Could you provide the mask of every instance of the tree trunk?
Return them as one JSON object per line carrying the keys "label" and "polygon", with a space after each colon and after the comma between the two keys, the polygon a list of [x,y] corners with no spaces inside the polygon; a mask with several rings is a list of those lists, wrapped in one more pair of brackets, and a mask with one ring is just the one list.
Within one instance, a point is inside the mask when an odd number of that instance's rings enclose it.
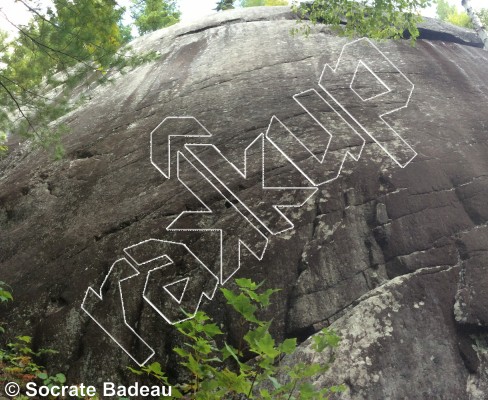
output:
{"label": "tree trunk", "polygon": [[482,24],[480,19],[474,10],[471,5],[471,0],[462,0],[462,4],[470,18],[477,33],[483,43],[485,51],[488,50],[488,34],[486,30],[486,27]]}

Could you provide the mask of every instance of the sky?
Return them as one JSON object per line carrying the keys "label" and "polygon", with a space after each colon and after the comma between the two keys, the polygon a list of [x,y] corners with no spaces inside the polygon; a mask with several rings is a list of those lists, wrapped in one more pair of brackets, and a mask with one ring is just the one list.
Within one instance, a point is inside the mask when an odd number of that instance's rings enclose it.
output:
{"label": "sky", "polygon": [[[22,4],[13,0],[0,0],[0,29],[12,32],[16,30],[6,20],[5,15],[16,24],[22,24],[28,22],[29,14]],[[216,6],[217,0],[178,0],[179,5],[182,13],[182,21],[192,21],[214,12],[213,10]],[[472,0],[472,4],[475,9],[479,9],[486,5],[487,0]],[[422,14],[431,17],[435,17],[435,5],[428,9],[424,10]],[[118,0],[119,5],[123,6],[127,6],[131,4],[131,0]],[[461,0],[448,0],[452,4],[456,4],[461,10]],[[40,3],[49,4],[49,0],[40,0]]]}

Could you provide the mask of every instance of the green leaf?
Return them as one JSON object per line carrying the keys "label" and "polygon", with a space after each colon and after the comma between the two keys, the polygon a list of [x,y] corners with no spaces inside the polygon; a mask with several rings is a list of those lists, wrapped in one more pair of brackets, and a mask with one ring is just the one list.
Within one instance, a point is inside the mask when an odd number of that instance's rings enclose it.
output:
{"label": "green leaf", "polygon": [[155,375],[159,376],[163,376],[164,374],[162,370],[161,371],[161,366],[159,362],[153,362],[153,363],[149,365],[146,367],[147,371],[152,373]]}
{"label": "green leaf", "polygon": [[316,351],[320,353],[327,347],[337,347],[341,339],[335,332],[327,330],[328,329],[324,328],[318,333],[312,337],[313,342],[311,347]]}
{"label": "green leaf", "polygon": [[236,311],[245,318],[249,322],[259,323],[260,322],[255,316],[255,312],[257,311],[257,307],[252,304],[250,299],[242,293],[236,296],[230,291],[226,289],[222,289],[222,291],[227,300],[227,303],[233,307],[235,311]]}
{"label": "green leaf", "polygon": [[217,374],[217,379],[219,384],[225,388],[227,388],[231,391],[239,394],[243,394],[247,395],[251,389],[251,383],[244,374],[237,374],[230,370],[226,368]]}
{"label": "green leaf", "polygon": [[345,384],[340,384],[342,385],[333,386],[328,389],[333,393],[340,393],[346,391],[347,388]]}
{"label": "green leaf", "polygon": [[235,280],[235,281],[239,288],[244,289],[249,289],[253,291],[254,291],[260,287],[264,282],[262,282],[259,284],[257,284],[250,279],[246,278],[239,278]]}
{"label": "green leaf", "polygon": [[224,288],[220,288],[221,293],[222,292],[228,303],[234,300],[237,296],[234,292],[228,289]]}
{"label": "green leaf", "polygon": [[223,352],[224,359],[227,359],[229,356],[233,358],[239,363],[240,363],[240,361],[237,355],[237,350],[235,349],[231,346],[224,342],[224,349],[222,349],[222,354]]}
{"label": "green leaf", "polygon": [[323,368],[327,368],[326,366],[324,367],[320,364],[316,363],[308,365],[307,366],[300,370],[300,377],[303,378],[309,378],[314,376],[323,371]]}
{"label": "green leaf", "polygon": [[179,398],[177,399],[184,398],[184,395],[174,386],[172,386],[172,393],[171,393],[173,398]]}
{"label": "green leaf", "polygon": [[179,347],[175,347],[174,349],[173,347],[173,351],[180,356],[184,358],[188,357],[190,353],[187,351]]}
{"label": "green leaf", "polygon": [[126,368],[131,371],[133,373],[137,375],[142,375],[144,372],[140,370],[137,370],[133,368],[129,367]]}
{"label": "green leaf", "polygon": [[274,340],[269,332],[266,332],[264,336],[260,339],[255,342],[256,346],[256,348],[260,353],[265,355],[273,359],[279,355],[280,353],[275,347],[275,340]]}
{"label": "green leaf", "polygon": [[317,389],[309,382],[304,382],[306,383],[302,383],[299,387],[300,398],[303,399],[310,399],[315,398],[315,393],[316,395]]}
{"label": "green leaf", "polygon": [[201,338],[197,338],[195,345],[193,347],[197,352],[203,354],[203,355],[207,355],[212,351],[212,347],[208,342],[206,339]]}
{"label": "green leaf", "polygon": [[203,326],[203,332],[207,334],[209,337],[213,338],[214,336],[223,334],[223,333],[219,327],[214,323],[210,324],[207,324]]}
{"label": "green leaf", "polygon": [[37,377],[42,380],[46,380],[48,377],[47,373],[41,372],[43,373],[39,373],[38,372]]}
{"label": "green leaf", "polygon": [[297,343],[297,339],[295,338],[290,338],[283,341],[283,342],[280,346],[280,351],[284,353],[289,355],[293,353],[296,349]]}
{"label": "green leaf", "polygon": [[2,302],[11,301],[13,300],[13,296],[12,295],[9,291],[5,290],[4,290],[0,288],[0,301]]}
{"label": "green leaf", "polygon": [[266,307],[270,305],[270,299],[271,295],[275,293],[280,291],[280,289],[267,289],[266,291],[258,296],[258,300],[261,304],[262,306]]}
{"label": "green leaf", "polygon": [[199,363],[195,360],[192,354],[189,354],[188,359],[188,361],[189,362],[182,364],[187,366],[190,372],[197,376],[201,377],[201,371]]}
{"label": "green leaf", "polygon": [[257,341],[259,341],[265,335],[268,330],[270,323],[267,323],[267,324],[251,329],[245,334],[244,339],[249,345],[251,349],[252,350],[255,346]]}
{"label": "green leaf", "polygon": [[66,382],[66,378],[64,374],[60,373],[57,373],[55,376],[58,382],[62,384]]}
{"label": "green leaf", "polygon": [[271,376],[268,377],[268,378],[271,382],[273,385],[275,389],[277,389],[281,388],[282,385],[277,381],[277,379]]}
{"label": "green leaf", "polygon": [[17,339],[26,343],[31,343],[32,339],[30,336],[18,336]]}

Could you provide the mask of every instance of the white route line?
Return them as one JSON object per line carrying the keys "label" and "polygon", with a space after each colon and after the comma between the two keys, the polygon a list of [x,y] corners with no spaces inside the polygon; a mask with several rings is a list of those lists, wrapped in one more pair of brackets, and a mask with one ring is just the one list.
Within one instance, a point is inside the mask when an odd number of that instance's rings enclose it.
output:
{"label": "white route line", "polygon": [[[179,304],[181,304],[183,298],[187,288],[190,278],[188,277],[179,280],[175,282],[163,286],[163,289]],[[179,300],[168,288],[168,287],[173,286],[184,281],[185,283],[184,287],[180,295]]]}
{"label": "white route line", "polygon": [[[330,183],[339,177],[348,154],[354,161],[359,161],[360,158],[365,145],[365,141],[363,138],[351,124],[340,115],[330,103],[325,99],[314,89],[310,89],[294,95],[293,98],[309,115],[330,137],[327,146],[320,160],[305,144],[302,140],[298,137],[284,124],[280,121],[278,117],[273,116],[266,132],[266,136],[268,140],[289,162],[293,164],[295,168],[301,172],[314,186],[320,186],[326,183]],[[330,132],[298,99],[298,97],[309,92],[313,92],[329,107],[333,110],[336,115],[354,131],[358,137],[362,139],[362,144],[359,153],[357,157],[349,151],[347,151],[343,158],[337,174],[335,177],[321,182],[316,182],[301,168],[269,137],[269,133],[274,119],[282,125],[292,136],[296,138],[305,149],[309,152],[311,156],[321,164],[325,162],[330,145],[335,135]]]}
{"label": "white route line", "polygon": [[[194,317],[199,308],[204,296],[209,300],[212,300],[218,287],[219,279],[184,243],[162,240],[154,239],[150,239],[139,243],[124,250],[125,251],[132,247],[136,247],[143,243],[150,241],[156,241],[164,243],[169,243],[175,245],[182,245],[190,255],[216,279],[216,283],[210,295],[202,291],[194,311],[193,314],[188,314],[187,318],[175,321],[171,321],[149,298],[147,294],[147,287],[152,273],[174,263],[174,261],[169,257],[165,255],[170,261],[170,263],[156,267],[148,271],[143,291],[143,298],[149,305],[171,325],[185,321]],[[180,304],[182,300],[190,278],[188,277],[169,284],[168,284],[163,287],[168,294]],[[187,280],[181,299],[178,301],[171,292],[166,289],[169,286],[185,280]],[[146,264],[152,260],[150,260],[138,265]],[[188,313],[188,310],[184,311]]]}
{"label": "white route line", "polygon": [[[344,45],[341,52],[334,69],[332,69],[329,64],[326,64],[319,79],[319,85],[335,103],[341,107],[343,111],[347,113],[349,117],[353,119],[369,137],[375,141],[380,147],[396,164],[402,168],[404,168],[417,156],[417,152],[410,146],[394,128],[385,121],[384,116],[398,111],[404,108],[408,107],[415,85],[392,63],[384,53],[380,50],[367,38],[360,38]],[[341,60],[345,52],[347,46],[350,46],[361,41],[366,41],[406,80],[411,87],[405,105],[399,107],[379,115],[379,117],[384,123],[394,134],[406,146],[413,152],[413,156],[405,163],[403,164],[399,161],[375,138],[374,134],[368,131],[323,85],[322,82],[325,74],[330,70],[335,74],[338,70],[340,66]],[[389,88],[387,84],[382,81],[375,73],[374,75],[385,88]],[[388,91],[373,97],[378,97],[390,92]],[[361,59],[357,60],[366,66],[366,64]],[[353,81],[350,81],[350,88],[351,86]],[[361,100],[366,101],[359,96],[358,96]],[[370,68],[367,69],[372,72]]]}
{"label": "white route line", "polygon": [[[169,232],[185,231],[204,232],[218,232],[220,236],[220,277],[213,273],[184,243],[153,239],[149,239],[128,247],[124,251],[130,259],[139,266],[161,258],[169,262],[148,271],[142,296],[168,323],[173,324],[192,318],[194,314],[180,321],[172,322],[149,299],[146,292],[151,273],[173,264],[173,260],[165,254],[139,264],[127,251],[149,241],[156,241],[184,246],[185,248],[218,282],[209,296],[203,290],[194,313],[199,309],[203,296],[210,300],[214,297],[218,284],[224,285],[241,267],[241,250],[243,245],[257,260],[262,260],[269,243],[268,239],[249,218],[240,211],[232,201],[237,200],[270,234],[275,235],[294,228],[293,222],[283,214],[280,208],[301,207],[315,194],[319,186],[338,178],[348,155],[355,161],[359,160],[365,145],[363,138],[351,124],[343,118],[329,102],[312,88],[293,96],[294,99],[321,128],[330,136],[324,154],[319,158],[273,114],[265,134],[262,133],[244,149],[244,170],[242,171],[226,158],[214,144],[184,143],[184,147],[224,189],[232,195],[230,199],[203,174],[181,151],[177,151],[177,178],[192,195],[199,200],[205,210],[183,211],[165,229]],[[402,168],[406,167],[418,153],[382,118],[408,106],[415,86],[369,39],[363,38],[344,45],[334,69],[326,64],[320,77],[319,85],[330,98],[335,103]],[[363,40],[368,42],[411,86],[408,98],[405,105],[382,114],[378,117],[386,124],[401,141],[413,151],[414,156],[403,165],[378,142],[373,134],[366,129],[322,84],[325,73],[331,71],[335,74],[338,70],[347,47]],[[218,176],[215,172],[204,163],[192,149],[192,147],[211,147],[221,155],[243,179],[247,179],[247,166],[248,150],[261,139],[262,190],[310,190],[312,194],[299,204],[283,204],[271,205],[289,225],[288,228],[275,232],[250,209]],[[98,294],[91,286],[87,289],[81,308],[100,326],[105,333],[137,363],[142,366],[156,353],[127,322],[121,283],[141,274],[125,257],[113,263],[101,286]],[[363,141],[361,148],[357,156],[347,151],[342,160],[337,177],[318,183],[313,181],[269,136],[272,124],[277,122],[293,136],[315,160],[321,164],[325,162],[329,147],[334,135],[299,101],[298,97],[312,91],[329,106]],[[172,228],[176,222],[188,214],[210,214],[214,212],[184,181],[180,175],[180,163],[183,160],[189,164],[223,199],[227,200],[235,212],[239,213],[250,225],[265,244],[260,252],[255,251],[238,237],[238,264],[236,269],[224,279],[223,250],[223,229],[207,228]],[[134,274],[118,281],[118,288],[121,300],[124,323],[133,333],[150,351],[151,355],[141,363],[125,348],[95,319],[84,306],[90,292],[95,295],[100,301],[104,300],[102,291],[116,264],[123,260],[134,270]],[[193,116],[171,116],[166,118],[151,132],[150,147],[150,162],[167,179],[171,179],[171,139],[175,137],[196,138],[211,138],[212,134]],[[264,166],[265,156],[264,145],[266,139],[315,187],[283,187],[266,186]],[[183,119],[194,120],[202,130],[203,134],[178,135],[172,134],[167,136],[167,170],[154,159],[153,136],[169,119]],[[391,88],[376,75],[360,58],[348,87],[364,102],[391,92]],[[353,86],[360,65],[364,66],[388,91],[363,99]],[[187,277],[162,287],[179,305],[183,300],[190,278]],[[168,289],[168,287],[186,281],[181,297],[177,299]]]}
{"label": "white route line", "polygon": [[[241,245],[245,246],[254,257],[260,261],[262,260],[269,242],[268,238],[256,228],[256,227],[219,189],[199,170],[195,166],[191,161],[180,152],[177,153],[177,173],[178,179],[193,196],[199,200],[202,205],[207,210],[185,211],[181,212],[166,229],[168,231],[181,231],[198,232],[211,231],[218,232],[220,237],[220,284],[223,285],[240,269],[241,261]],[[212,214],[213,212],[211,208],[180,178],[180,159],[184,159],[188,164],[192,166],[195,171],[200,174],[203,179],[217,192],[222,196],[222,198],[228,201],[235,212],[239,213],[242,217],[246,219],[255,231],[257,235],[259,235],[265,243],[264,247],[261,253],[254,252],[245,242],[240,239],[238,241],[239,245],[238,246],[238,268],[224,280],[223,249],[223,229],[203,228],[193,228],[189,229],[173,228],[172,227],[178,220],[186,215],[197,214],[201,213],[206,214]]]}
{"label": "white route line", "polygon": [[[164,176],[168,179],[172,178],[171,177],[171,138],[176,137],[196,138],[199,137],[212,137],[212,135],[195,117],[191,116],[170,116],[165,118],[156,128],[154,128],[150,135],[150,157],[152,165]],[[153,136],[156,131],[169,119],[191,119],[195,121],[203,130],[207,134],[199,135],[182,135],[176,134],[172,135],[168,135],[168,139],[167,143],[168,147],[167,166],[168,169],[167,172],[163,171],[158,164],[154,161],[153,144]]]}
{"label": "white route line", "polygon": [[[102,284],[98,293],[91,287],[88,288],[85,294],[81,307],[84,312],[119,346],[130,358],[140,366],[144,365],[152,358],[155,353],[154,349],[127,323],[121,284],[124,281],[139,275],[140,273],[127,259],[123,258],[113,263]],[[124,323],[143,344],[149,349],[151,354],[143,361],[141,362],[134,357],[128,349],[127,349],[113,337],[111,333],[85,308],[85,303],[90,292],[93,294],[101,301],[105,301],[102,293],[103,289],[113,270],[116,264],[123,261],[124,261],[134,270],[134,274],[130,276],[118,281],[118,289],[120,296],[122,307],[122,311]]]}
{"label": "white route line", "polygon": [[[391,92],[391,88],[387,86],[385,82],[375,73],[361,60],[359,60],[353,77],[349,86],[352,91],[364,102],[368,101],[373,99],[384,95]],[[354,89],[353,84],[356,78],[360,65],[361,65],[367,69],[377,80],[380,84],[386,88],[386,91],[385,91],[374,96],[369,97],[365,99]]]}
{"label": "white route line", "polygon": [[[270,233],[273,235],[279,234],[294,228],[294,224],[292,222],[280,209],[281,208],[301,207],[315,194],[318,189],[314,187],[294,187],[266,186],[264,176],[264,164],[265,160],[264,145],[264,134],[260,133],[245,149],[244,154],[244,171],[239,170],[229,159],[227,159],[215,145],[209,144],[191,144],[185,145],[186,150],[191,153],[193,157],[197,159],[200,163],[226,190],[230,192],[235,199]],[[289,204],[277,204],[272,206],[287,223],[288,223],[289,227],[280,231],[274,231],[263,221],[256,214],[245,202],[241,200],[239,196],[221,180],[217,174],[210,168],[192,151],[191,147],[213,147],[218,153],[242,178],[247,179],[247,166],[248,152],[257,141],[261,141],[261,151],[262,155],[261,160],[261,190],[284,190],[291,191],[296,190],[311,191],[311,194],[300,203],[291,205]],[[248,218],[248,222],[252,222]]]}

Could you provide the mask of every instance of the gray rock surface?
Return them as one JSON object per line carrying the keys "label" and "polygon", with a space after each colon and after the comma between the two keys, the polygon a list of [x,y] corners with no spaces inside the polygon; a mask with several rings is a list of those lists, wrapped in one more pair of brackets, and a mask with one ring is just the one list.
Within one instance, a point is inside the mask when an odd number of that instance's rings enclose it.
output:
{"label": "gray rock surface", "polygon": [[[368,137],[359,162],[347,158],[339,178],[322,186],[304,206],[286,211],[295,228],[271,237],[262,262],[247,254],[236,276],[266,281],[266,286],[282,288],[269,312],[277,337],[296,335],[303,340],[329,323],[344,335],[333,370],[317,384],[343,380],[349,389],[344,398],[361,399],[482,399],[488,396],[487,324],[488,284],[487,264],[488,134],[488,54],[472,45],[476,40],[430,36],[412,48],[407,41],[383,41],[376,45],[416,86],[408,106],[386,119],[419,154],[409,165],[402,169]],[[139,51],[157,50],[161,58],[115,77],[111,84],[89,88],[89,100],[64,118],[72,133],[64,138],[67,159],[53,163],[46,153],[21,146],[0,162],[0,278],[13,286],[15,303],[0,311],[13,332],[34,335],[36,346],[56,348],[61,352],[49,363],[67,372],[70,381],[90,383],[123,379],[131,359],[80,309],[88,286],[99,288],[113,263],[124,255],[123,249],[147,239],[164,237],[164,230],[180,212],[202,207],[177,179],[165,179],[150,163],[149,133],[168,116],[194,116],[213,134],[212,143],[241,169],[244,151],[268,126],[274,114],[294,132],[315,143],[311,123],[292,96],[312,88],[321,93],[318,83],[325,63],[334,65],[348,39],[335,37],[325,26],[314,27],[308,38],[288,34],[297,23],[285,7],[229,11],[211,16],[198,23],[174,26],[136,40],[132,46]],[[137,318],[132,322],[154,347],[158,359],[176,375],[171,349],[178,341],[173,328],[142,302],[138,285],[126,296]],[[202,260],[216,267],[219,244],[195,232],[178,234]],[[273,162],[266,175],[276,184],[304,184],[305,179],[271,151],[267,159]],[[261,183],[257,178],[243,183],[227,174],[231,188],[248,200],[260,205]],[[204,301],[202,307],[231,330],[230,339],[237,333],[219,295],[212,301]],[[116,296],[104,314],[112,326],[118,326]],[[209,190],[204,201],[213,208],[222,209],[226,202]],[[204,151],[199,153],[214,169],[223,168],[222,159]],[[236,222],[224,212],[220,220],[208,222],[211,226]],[[105,295],[116,295],[116,285],[110,286]],[[307,165],[310,154],[300,158],[300,165]],[[330,154],[342,154],[340,144]],[[444,25],[432,31],[453,29]]]}
{"label": "gray rock surface", "polygon": [[[329,386],[338,382],[344,382],[348,388],[339,398],[346,399],[467,399],[472,389],[466,386],[469,374],[463,363],[457,340],[456,325],[452,315],[452,299],[456,294],[459,267],[421,269],[411,274],[396,278],[358,299],[348,312],[330,326],[343,338],[335,353],[335,360],[330,374],[318,377],[316,386]],[[289,362],[310,360],[314,355],[307,340]],[[441,377],[450,377],[439,384],[437,379]],[[322,357],[327,361],[330,354],[326,352]],[[315,361],[320,360],[315,353]]]}
{"label": "gray rock surface", "polygon": [[433,18],[424,17],[424,19],[418,26],[422,38],[429,39],[453,42],[483,48],[483,43],[474,30],[456,26]]}

